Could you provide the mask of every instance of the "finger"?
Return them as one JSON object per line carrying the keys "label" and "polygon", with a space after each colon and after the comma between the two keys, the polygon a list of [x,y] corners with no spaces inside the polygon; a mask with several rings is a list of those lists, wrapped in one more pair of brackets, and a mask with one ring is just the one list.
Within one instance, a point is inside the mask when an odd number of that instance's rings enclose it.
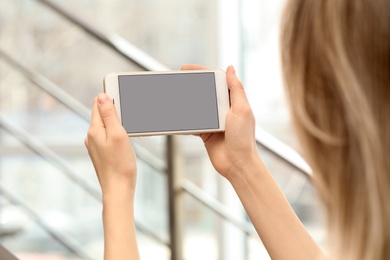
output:
{"label": "finger", "polygon": [[99,94],[97,98],[98,108],[101,119],[108,134],[109,134],[110,131],[117,130],[121,125],[114,106],[112,100],[105,94]]}
{"label": "finger", "polygon": [[210,69],[206,67],[201,65],[195,64],[185,64],[181,66],[181,70],[207,70]]}
{"label": "finger", "polygon": [[90,127],[100,127],[104,128],[104,124],[100,115],[98,108],[98,105],[97,96],[94,100],[92,110],[91,120],[90,123]]}
{"label": "finger", "polygon": [[200,134],[200,138],[202,139],[203,143],[205,143],[210,139],[213,134],[214,133],[202,133],[204,134]]}
{"label": "finger", "polygon": [[232,109],[245,105],[249,104],[242,84],[238,78],[237,78],[235,70],[233,66],[229,66],[227,69],[226,74],[228,87],[230,91],[230,97],[231,105]]}

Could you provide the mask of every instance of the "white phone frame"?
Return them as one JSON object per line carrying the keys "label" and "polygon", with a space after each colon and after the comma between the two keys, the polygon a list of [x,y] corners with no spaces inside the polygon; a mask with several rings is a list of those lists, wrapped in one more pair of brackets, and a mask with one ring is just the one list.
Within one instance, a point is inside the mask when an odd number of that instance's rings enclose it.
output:
{"label": "white phone frame", "polygon": [[224,71],[220,70],[186,70],[182,71],[143,71],[131,72],[115,73],[111,73],[105,76],[104,81],[104,92],[112,99],[121,124],[122,124],[121,106],[120,102],[119,87],[119,76],[128,75],[143,75],[147,74],[151,75],[156,74],[177,74],[188,73],[192,74],[210,72],[214,73],[215,77],[216,92],[218,111],[219,128],[215,129],[207,129],[189,130],[154,132],[150,132],[128,133],[128,136],[145,136],[162,135],[185,134],[196,134],[216,132],[223,132],[225,129],[226,117],[230,106],[228,86],[226,80],[226,75]]}

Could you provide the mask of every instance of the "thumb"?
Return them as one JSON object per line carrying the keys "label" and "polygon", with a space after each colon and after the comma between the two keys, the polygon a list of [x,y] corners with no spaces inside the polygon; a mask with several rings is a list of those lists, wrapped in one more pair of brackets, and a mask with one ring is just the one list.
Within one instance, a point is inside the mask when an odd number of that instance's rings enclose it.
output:
{"label": "thumb", "polygon": [[245,91],[242,84],[238,78],[237,78],[235,70],[233,66],[229,66],[226,71],[227,81],[228,87],[230,92],[230,96],[231,106],[233,110],[237,109],[243,106],[249,105],[246,95]]}
{"label": "thumb", "polygon": [[108,95],[102,93],[98,95],[97,99],[98,103],[98,107],[99,113],[107,132],[109,132],[111,128],[112,129],[117,127],[121,125],[114,106],[112,101],[109,97]]}

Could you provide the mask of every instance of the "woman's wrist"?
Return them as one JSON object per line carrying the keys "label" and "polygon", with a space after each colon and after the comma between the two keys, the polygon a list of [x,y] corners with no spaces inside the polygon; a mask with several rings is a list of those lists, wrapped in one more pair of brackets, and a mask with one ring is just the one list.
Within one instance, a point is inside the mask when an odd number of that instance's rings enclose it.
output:
{"label": "woman's wrist", "polygon": [[115,187],[111,187],[106,189],[102,189],[102,194],[103,206],[108,205],[116,204],[121,203],[132,203],[134,202],[134,198],[135,192],[134,188],[129,185],[125,185],[122,183],[117,184],[119,185],[115,185]]}
{"label": "woman's wrist", "polygon": [[103,203],[106,198],[110,199],[111,198],[122,197],[126,196],[127,197],[134,197],[135,190],[136,184],[136,170],[124,173],[114,172],[106,172],[101,179],[99,179],[102,191]]}
{"label": "woman's wrist", "polygon": [[235,189],[240,188],[244,188],[248,186],[248,184],[252,182],[254,178],[257,179],[262,177],[260,176],[267,174],[268,170],[264,164],[259,154],[255,153],[248,157],[247,156],[247,160],[243,161],[235,166],[231,171],[230,177],[228,179],[229,181]]}

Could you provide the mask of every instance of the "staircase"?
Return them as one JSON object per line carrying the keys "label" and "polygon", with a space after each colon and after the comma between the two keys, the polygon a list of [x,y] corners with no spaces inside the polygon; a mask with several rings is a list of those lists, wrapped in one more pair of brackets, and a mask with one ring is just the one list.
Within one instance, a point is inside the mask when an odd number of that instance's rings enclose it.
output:
{"label": "staircase", "polygon": [[[1,0],[0,5],[0,243],[21,259],[103,259],[103,234],[101,218],[101,196],[98,182],[83,142],[88,127],[93,96],[102,91],[101,78],[109,72],[135,70],[169,70],[166,66],[98,22],[92,11],[102,13],[101,21],[113,19],[112,15],[121,10],[121,2],[108,4],[93,0],[69,1],[66,6],[53,0]],[[137,156],[138,174],[135,211],[137,235],[142,259],[234,259],[230,253],[232,243],[237,244],[235,253],[241,259],[255,259],[267,257],[265,250],[233,191],[226,181],[214,173],[200,141],[194,137],[165,136],[132,139]],[[320,216],[316,215],[316,205],[310,180],[311,170],[296,152],[258,127],[256,133],[258,148],[264,160],[300,218],[314,235],[322,229],[318,225]],[[196,8],[196,14],[206,15],[208,24],[213,23],[211,12],[204,6],[216,7],[205,0],[186,4]],[[216,60],[207,54],[201,58],[195,53],[194,62],[212,64]],[[143,9],[154,1],[134,1],[133,8]],[[134,18],[125,16],[116,15],[118,22],[125,23]],[[155,50],[144,36],[145,50],[151,53]],[[147,25],[138,24],[148,35]],[[178,6],[182,6],[182,2],[176,1]],[[212,42],[214,35],[207,39]],[[174,22],[168,19],[167,24]]]}

